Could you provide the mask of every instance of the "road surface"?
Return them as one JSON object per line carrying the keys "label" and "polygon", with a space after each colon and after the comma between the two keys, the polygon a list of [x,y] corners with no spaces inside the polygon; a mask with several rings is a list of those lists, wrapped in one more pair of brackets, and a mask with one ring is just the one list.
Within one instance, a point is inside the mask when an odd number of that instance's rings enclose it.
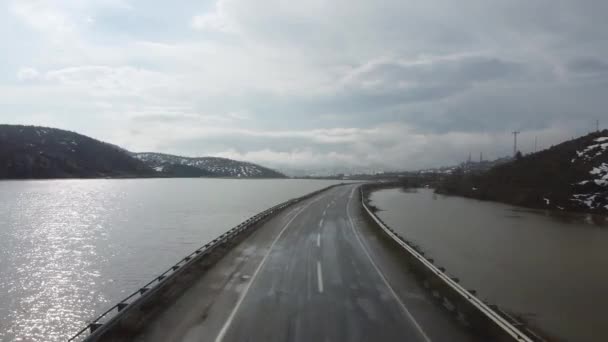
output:
{"label": "road surface", "polygon": [[386,247],[386,242],[379,240],[375,232],[378,228],[370,226],[364,218],[356,185],[348,185],[331,189],[284,211],[261,226],[248,238],[238,245],[205,274],[172,305],[168,307],[137,337],[136,341],[213,341],[217,342],[248,341],[409,341],[419,342],[440,341],[476,341],[451,316],[430,299],[406,268],[395,251]]}

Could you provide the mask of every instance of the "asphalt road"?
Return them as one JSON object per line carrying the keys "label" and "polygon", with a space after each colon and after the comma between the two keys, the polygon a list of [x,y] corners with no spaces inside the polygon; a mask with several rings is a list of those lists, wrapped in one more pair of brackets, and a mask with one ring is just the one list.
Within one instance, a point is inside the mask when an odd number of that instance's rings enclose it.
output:
{"label": "asphalt road", "polygon": [[267,222],[210,270],[173,305],[169,307],[138,337],[139,341],[390,341],[476,341],[468,333],[430,299],[404,267],[402,261],[386,248],[362,216],[359,194],[354,184],[335,188],[297,205]]}

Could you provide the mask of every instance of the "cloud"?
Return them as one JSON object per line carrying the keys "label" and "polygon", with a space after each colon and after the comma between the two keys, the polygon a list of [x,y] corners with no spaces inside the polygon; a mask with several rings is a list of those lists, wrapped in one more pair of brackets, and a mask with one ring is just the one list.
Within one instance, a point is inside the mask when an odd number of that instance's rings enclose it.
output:
{"label": "cloud", "polygon": [[247,160],[254,161],[261,164],[274,166],[280,168],[295,169],[295,170],[308,168],[319,169],[325,168],[329,169],[338,166],[355,167],[364,165],[364,161],[358,161],[356,157],[351,154],[347,154],[335,152],[320,153],[309,149],[295,150],[287,152],[281,152],[268,149],[262,149],[264,150],[250,151],[243,153],[233,150],[224,151],[212,154],[213,156],[241,160]]}
{"label": "cloud", "polygon": [[[336,145],[321,143],[321,146],[309,144],[322,141],[312,139],[295,147],[285,149],[277,148],[263,148],[250,150],[238,148],[230,148],[209,153],[215,156],[248,160],[284,169],[329,169],[345,171],[351,170],[374,169],[378,170],[411,169],[436,166],[438,157],[446,165],[459,163],[465,160],[471,152],[476,159],[480,152],[487,158],[495,158],[509,153],[512,145],[512,136],[507,132],[497,135],[478,133],[448,133],[420,134],[410,127],[397,123],[392,125],[375,127],[367,130],[342,129],[356,140],[356,143],[342,144],[336,149]],[[559,141],[567,130],[560,125],[530,132],[519,141],[522,151],[529,152],[534,150],[534,138],[545,148]],[[290,132],[283,137],[289,142],[288,135],[312,137],[319,133],[313,132]]]}
{"label": "cloud", "polygon": [[71,35],[75,34],[76,29],[66,13],[52,6],[51,2],[43,1],[26,1],[16,1],[12,3],[12,9],[13,13],[23,20],[24,23],[33,29],[50,37],[53,42],[65,39]]}
{"label": "cloud", "polygon": [[581,73],[604,73],[608,72],[608,62],[601,60],[589,57],[579,58],[572,61],[568,63],[568,69],[574,72]]}
{"label": "cloud", "polygon": [[375,88],[385,88],[389,89],[406,88],[418,85],[433,84],[459,84],[468,85],[474,82],[484,82],[514,76],[520,72],[521,68],[517,63],[505,61],[495,57],[473,56],[464,56],[466,57],[440,58],[435,59],[430,58],[414,61],[387,60],[371,61],[355,69],[343,79],[346,86],[353,85],[364,89]]}
{"label": "cloud", "polygon": [[188,114],[189,108],[182,108],[178,107],[173,109],[166,107],[159,108],[159,113],[154,113],[149,111],[145,114],[132,116],[131,121],[136,124],[164,124],[181,123],[189,125],[195,124],[202,125],[224,125],[233,123],[238,120],[246,120],[246,117],[238,113],[229,113],[226,115],[212,115],[189,113]]}
{"label": "cloud", "polygon": [[215,8],[210,12],[192,17],[191,22],[191,27],[196,30],[216,31],[226,33],[234,33],[238,31],[237,25],[231,17],[226,13],[225,6],[226,0],[220,0],[215,3]]}
{"label": "cloud", "polygon": [[40,75],[37,69],[28,67],[23,67],[25,68],[20,68],[17,73],[17,76],[18,80],[23,81],[28,81],[37,79]]}
{"label": "cloud", "polygon": [[90,95],[101,96],[152,96],[155,90],[174,85],[179,80],[173,79],[162,73],[150,70],[128,66],[120,66],[116,67],[99,65],[86,65],[46,71],[43,78],[46,81],[69,87],[89,90]]}
{"label": "cloud", "polygon": [[510,131],[520,129],[524,140],[536,135],[553,142],[589,131],[597,118],[605,117],[608,63],[602,56],[608,55],[608,24],[601,15],[608,10],[607,2],[537,1],[448,1],[350,0],[290,2],[279,0],[220,0],[205,4],[198,1],[183,0],[178,7],[160,2],[108,0],[74,1],[21,0],[9,2],[9,11],[0,12],[0,34],[6,46],[0,76],[0,119],[5,122],[37,122],[77,131],[136,150],[153,150],[189,155],[222,154],[280,166],[307,167],[340,166],[402,168],[443,164],[464,159],[469,152],[483,150],[488,157],[509,154]]}

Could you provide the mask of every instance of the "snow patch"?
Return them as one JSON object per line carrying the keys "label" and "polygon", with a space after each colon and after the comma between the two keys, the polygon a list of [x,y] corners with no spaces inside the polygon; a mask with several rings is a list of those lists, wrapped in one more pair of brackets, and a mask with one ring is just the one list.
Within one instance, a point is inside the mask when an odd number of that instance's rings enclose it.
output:
{"label": "snow patch", "polygon": [[598,167],[593,168],[589,173],[593,175],[607,173],[608,171],[608,164],[604,163],[603,163]]}
{"label": "snow patch", "polygon": [[134,155],[139,159],[143,161],[153,168],[164,165],[175,164],[185,165],[194,167],[217,174],[218,176],[229,177],[238,177],[240,178],[257,176],[265,174],[263,169],[254,164],[236,161],[228,159],[211,157],[191,158],[178,156],[149,153],[142,153]]}
{"label": "snow patch", "polygon": [[608,148],[608,142],[603,142],[608,140],[608,137],[601,137],[593,140],[598,143],[587,146],[583,151],[576,151],[576,157],[571,160],[572,163],[576,161],[577,158],[580,158],[584,160],[589,161],[597,157],[602,155]]}
{"label": "snow patch", "polygon": [[593,168],[590,172],[590,174],[597,177],[596,179],[592,179],[594,183],[600,186],[607,186],[608,184],[608,165],[607,163],[603,163],[599,166]]}
{"label": "snow patch", "polygon": [[599,207],[599,206],[600,205],[595,203],[597,199],[601,196],[601,193],[595,193],[591,194],[574,194],[572,199],[570,200],[580,203],[584,204],[587,208],[591,209],[595,209]]}

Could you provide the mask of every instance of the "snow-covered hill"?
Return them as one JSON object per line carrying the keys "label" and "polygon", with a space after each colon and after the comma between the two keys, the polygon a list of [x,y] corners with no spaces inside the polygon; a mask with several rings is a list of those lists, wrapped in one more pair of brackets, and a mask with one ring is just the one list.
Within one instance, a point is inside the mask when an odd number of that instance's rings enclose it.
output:
{"label": "snow-covered hill", "polygon": [[202,170],[207,176],[224,177],[249,178],[283,178],[286,176],[276,171],[256,164],[223,158],[209,157],[191,158],[159,153],[153,153],[148,152],[144,153],[133,153],[134,157],[142,161],[154,169],[159,172],[165,172],[176,165],[192,167]]}
{"label": "snow-covered hill", "polygon": [[573,210],[604,214],[608,212],[608,129],[564,142],[537,153],[522,156],[510,162],[495,167],[481,174],[456,174],[442,181],[439,191],[487,200],[495,200],[530,207],[563,210]]}
{"label": "snow-covered hill", "polygon": [[575,155],[571,162],[573,164],[584,164],[587,168],[587,172],[583,174],[582,180],[579,179],[573,186],[575,190],[571,200],[589,209],[603,209],[608,210],[608,136],[604,135],[587,142],[582,150],[577,150]]}

